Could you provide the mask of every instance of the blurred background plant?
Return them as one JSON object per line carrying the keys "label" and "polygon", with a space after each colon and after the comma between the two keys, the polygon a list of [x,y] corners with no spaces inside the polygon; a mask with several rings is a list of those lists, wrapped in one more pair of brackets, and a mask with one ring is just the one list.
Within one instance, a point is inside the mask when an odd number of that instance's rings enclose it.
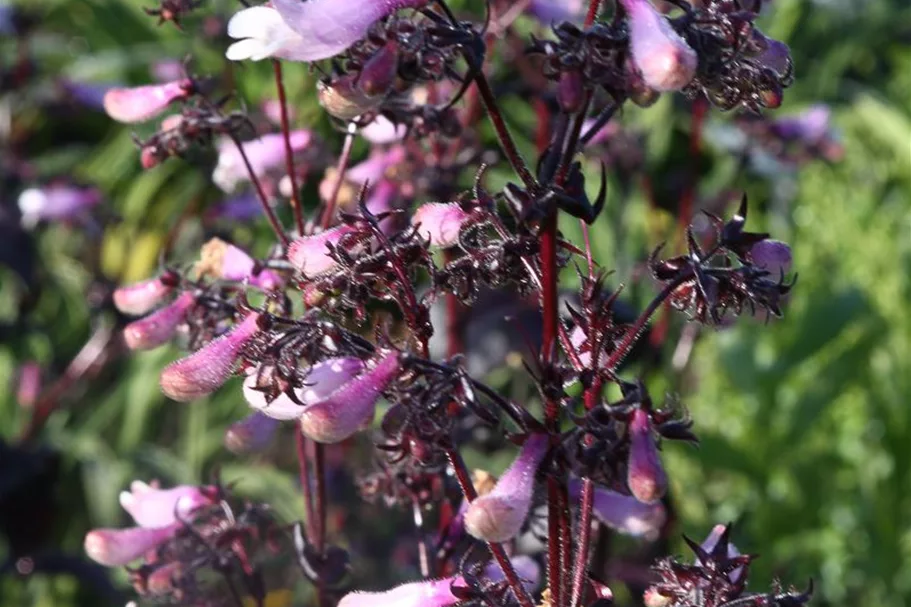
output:
{"label": "blurred background plant", "polygon": [[[816,604],[911,605],[911,215],[911,6],[901,0],[774,0],[765,12],[763,30],[790,45],[798,76],[776,118],[826,104],[835,136],[807,159],[745,141],[756,125],[728,114],[709,112],[694,148],[692,103],[668,96],[647,112],[629,109],[617,120],[625,138],[611,137],[604,154],[614,158],[608,207],[591,231],[595,259],[614,260],[619,276],[629,276],[649,249],[673,236],[679,215],[701,208],[717,209],[744,190],[752,200],[751,221],[792,244],[799,288],[789,301],[784,319],[761,331],[750,320],[717,332],[659,315],[649,337],[650,353],[638,361],[653,393],[677,392],[693,413],[701,443],[698,449],[674,445],[664,452],[675,492],[694,487],[676,507],[678,530],[698,538],[717,521],[735,521],[737,543],[760,556],[751,569],[755,581],[816,579]],[[48,575],[0,577],[0,605],[70,605],[116,603],[125,575],[108,590],[105,575],[82,558],[81,543],[88,528],[120,523],[117,495],[133,479],[159,478],[166,484],[205,482],[216,469],[243,494],[270,502],[287,521],[302,516],[291,438],[286,435],[264,455],[240,459],[224,448],[224,429],[248,410],[238,391],[223,392],[190,406],[167,402],[158,387],[158,371],[176,355],[170,347],[110,361],[96,360],[97,345],[110,339],[111,317],[94,314],[106,292],[95,276],[117,285],[145,278],[158,266],[161,250],[180,251],[183,244],[223,233],[263,254],[272,240],[265,221],[226,222],[223,218],[249,212],[242,201],[227,201],[197,167],[212,166],[214,156],[169,162],[144,173],[128,131],[105,117],[98,102],[107,84],[144,84],[192,54],[194,73],[223,70],[224,22],[238,5],[212,0],[193,22],[194,35],[159,26],[131,0],[50,0],[24,3],[11,23],[0,4],[0,334],[0,482],[0,563],[20,545],[44,550]],[[89,210],[64,222],[36,221],[20,215],[22,192],[62,178],[94,188],[100,198]],[[301,65],[285,72],[296,123],[339,140],[315,99],[315,77]],[[388,545],[396,526],[349,491],[350,510],[338,517],[363,519],[361,554]],[[234,64],[237,86],[251,107],[271,98],[274,88],[269,65]],[[532,151],[537,116],[505,90],[500,98],[522,146]],[[62,405],[40,427],[30,450],[13,449],[49,397]],[[506,390],[530,390],[500,368],[488,380]],[[91,380],[55,383],[72,363]],[[330,459],[366,459],[356,450],[333,446]],[[494,188],[511,178],[506,168],[497,166],[487,178]],[[634,286],[627,293],[638,306],[649,300],[650,290]],[[76,568],[98,584],[78,584],[66,574]],[[316,199],[316,180],[306,185],[304,201]],[[579,238],[576,221],[565,222],[564,233]],[[483,452],[466,453],[469,464],[482,462]],[[386,572],[404,580],[392,557]],[[482,2],[451,2],[480,10]],[[524,16],[515,27],[537,27]],[[508,459],[486,466],[502,471]],[[493,55],[494,70],[506,58]]]}

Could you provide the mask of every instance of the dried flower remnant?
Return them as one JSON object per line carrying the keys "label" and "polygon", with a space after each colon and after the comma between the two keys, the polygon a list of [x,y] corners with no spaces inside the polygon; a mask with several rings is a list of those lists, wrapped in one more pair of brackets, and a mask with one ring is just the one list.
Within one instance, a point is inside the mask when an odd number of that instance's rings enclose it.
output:
{"label": "dried flower remnant", "polygon": [[227,380],[239,355],[248,341],[252,339],[259,330],[260,313],[249,313],[244,320],[229,331],[208,344],[196,352],[167,366],[161,373],[160,384],[165,395],[177,401],[188,402],[206,395],[216,390]]}
{"label": "dried flower remnant", "polygon": [[105,93],[104,100],[104,109],[111,118],[123,123],[134,123],[143,122],[161,114],[174,102],[187,99],[195,93],[197,88],[195,83],[187,78],[162,84],[148,85],[130,88],[112,88]]}
{"label": "dried flower remnant", "polygon": [[282,285],[283,281],[279,275],[270,270],[261,268],[257,262],[245,250],[214,237],[201,248],[200,259],[194,270],[201,276],[209,275],[215,278],[232,281],[246,281],[250,284],[268,291],[276,289]]}
{"label": "dried flower remnant", "polygon": [[518,534],[530,511],[531,503],[537,470],[548,450],[549,438],[545,435],[535,434],[527,439],[519,455],[507,471],[501,476],[493,490],[487,494],[472,501],[465,515],[465,527],[469,534],[478,539],[490,542],[502,542],[512,539]]}

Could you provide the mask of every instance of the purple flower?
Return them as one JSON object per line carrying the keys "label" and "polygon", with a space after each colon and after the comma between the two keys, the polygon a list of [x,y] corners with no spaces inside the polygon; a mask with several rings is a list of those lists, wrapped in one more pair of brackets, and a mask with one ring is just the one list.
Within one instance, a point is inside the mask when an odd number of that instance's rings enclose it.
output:
{"label": "purple flower", "polygon": [[544,24],[549,25],[565,21],[575,21],[579,20],[584,16],[585,4],[582,0],[531,0],[526,10]]}
{"label": "purple flower", "polygon": [[125,565],[137,559],[172,538],[181,527],[180,522],[168,526],[159,528],[151,528],[135,527],[123,529],[94,529],[87,534],[84,541],[84,548],[87,555],[93,560],[103,565],[112,567]]}
{"label": "purple flower", "polygon": [[[723,539],[726,545],[726,549],[722,555],[724,558],[733,559],[741,554],[734,544],[730,542],[727,538],[730,529],[730,525],[717,524],[700,546],[704,552],[710,554],[720,547],[719,544]],[[742,566],[734,569],[727,575],[731,582],[736,585],[746,573],[746,569]],[[695,562],[696,567],[704,565],[698,557]]]}
{"label": "purple flower", "polygon": [[39,188],[31,188],[23,191],[20,195],[18,201],[18,206],[22,215],[22,224],[26,227],[33,227],[42,221],[65,221],[75,218],[96,205],[101,201],[101,194],[96,188],[83,188],[67,185],[51,185]]}
{"label": "purple flower", "polygon": [[488,494],[476,498],[469,506],[464,519],[465,527],[469,534],[478,539],[489,542],[503,542],[514,538],[519,532],[530,510],[536,472],[549,447],[549,438],[541,433],[528,437],[517,458]]}
{"label": "purple flower", "polygon": [[104,98],[108,91],[120,86],[116,84],[106,84],[84,83],[68,80],[59,80],[58,84],[63,93],[68,99],[86,108],[99,111],[104,111]]}
{"label": "purple flower", "polygon": [[472,214],[464,209],[457,203],[425,203],[416,210],[412,218],[412,223],[416,228],[419,234],[429,241],[432,246],[441,247],[447,247],[457,244],[459,240],[459,234],[462,228],[472,220]]}
{"label": "purple flower", "polygon": [[358,40],[364,37],[373,23],[397,10],[402,8],[423,6],[428,0],[309,0],[305,2],[298,0],[273,0],[272,4],[286,24],[299,35],[302,40],[301,52],[296,54],[294,60],[307,61],[315,61],[325,59],[341,53]]}
{"label": "purple flower", "polygon": [[400,370],[399,354],[395,352],[387,352],[369,370],[349,381],[323,399],[312,404],[305,409],[300,417],[301,430],[306,436],[320,443],[337,443],[347,438],[372,421],[376,404],[382,392],[398,374]]}
{"label": "purple flower", "polygon": [[228,36],[239,41],[230,44],[226,52],[226,57],[233,61],[249,60],[258,61],[269,57],[297,61],[307,61],[310,55],[308,42],[286,24],[279,13],[272,6],[254,6],[241,10],[232,16],[227,25]]}
{"label": "purple flower", "polygon": [[[252,141],[243,142],[242,145],[255,175],[260,178],[270,170],[284,165],[285,159],[284,135],[278,133],[264,135]],[[215,184],[225,192],[232,192],[240,182],[248,181],[250,177],[237,146],[231,139],[223,139],[218,145],[218,161],[212,177]],[[312,140],[312,132],[305,130],[296,130],[289,133],[292,151],[300,151],[308,147]]]}
{"label": "purple flower", "polygon": [[657,91],[668,91],[679,90],[688,84],[694,77],[699,60],[695,52],[676,32],[665,17],[655,9],[649,0],[621,0],[621,4],[627,10],[631,53],[635,66],[639,69],[646,84]]}
{"label": "purple flower", "polygon": [[123,123],[133,123],[142,122],[161,114],[173,102],[188,98],[194,91],[193,82],[187,79],[182,79],[162,84],[150,85],[128,88],[112,88],[105,93],[104,100],[104,109],[111,118]]}
{"label": "purple flower", "polygon": [[171,303],[143,318],[135,321],[125,326],[123,334],[126,345],[132,350],[146,350],[155,348],[168,342],[175,334],[179,325],[183,322],[187,313],[196,303],[196,299],[192,292],[184,292]]}
{"label": "purple flower", "polygon": [[831,111],[827,105],[814,105],[798,115],[779,118],[773,121],[771,125],[772,131],[786,141],[799,141],[809,145],[816,145],[823,142],[830,136],[831,124]]}
{"label": "purple flower", "polygon": [[302,404],[295,403],[287,394],[282,393],[270,402],[264,391],[258,388],[258,382],[271,378],[273,369],[268,366],[257,367],[245,380],[243,386],[243,394],[249,405],[263,415],[279,420],[289,420],[299,418],[308,406],[324,400],[364,370],[364,364],[360,359],[348,357],[325,360],[313,365],[304,381],[305,385],[294,390],[296,399]]}
{"label": "purple flower", "polygon": [[664,496],[667,486],[667,477],[662,465],[652,431],[652,425],[648,411],[638,408],[633,411],[629,423],[630,449],[627,474],[627,483],[632,494],[640,501],[647,504],[658,501]]}
{"label": "purple flower", "polygon": [[772,279],[776,279],[788,273],[790,270],[792,262],[792,254],[790,246],[783,242],[777,240],[767,239],[758,242],[751,247],[749,253],[749,257],[754,265],[769,272]]}
{"label": "purple flower", "polygon": [[261,452],[271,443],[280,425],[281,422],[256,411],[244,418],[229,425],[225,433],[224,442],[227,449],[236,454],[247,454]]}
{"label": "purple flower", "polygon": [[260,313],[249,313],[244,320],[228,332],[203,347],[194,353],[170,364],[162,372],[160,378],[161,388],[165,395],[174,400],[182,402],[188,402],[206,395],[214,391],[224,383],[232,372],[236,359],[247,343],[258,333]]}
{"label": "purple flower", "polygon": [[331,257],[329,245],[336,245],[342,237],[354,231],[351,226],[341,225],[316,234],[298,238],[291,242],[288,248],[287,255],[288,261],[305,276],[310,277],[317,276],[332,269],[337,265],[337,261]]}
{"label": "purple flower", "polygon": [[147,313],[157,305],[175,288],[177,280],[168,272],[167,274],[130,285],[116,288],[113,293],[113,301],[116,308],[125,314],[138,316]]}
{"label": "purple flower", "polygon": [[[531,592],[536,591],[541,582],[541,568],[537,561],[531,557],[526,555],[520,555],[509,558],[513,567],[525,587]],[[489,581],[494,583],[502,581],[506,579],[501,567],[495,561],[488,564],[484,570],[484,578]]]}
{"label": "purple flower", "polygon": [[232,281],[247,281],[252,285],[259,287],[266,291],[277,289],[283,285],[283,281],[280,276],[270,270],[264,269],[257,271],[256,261],[242,249],[217,238],[212,238],[201,248],[201,258],[196,267],[197,273],[201,275],[210,275],[216,278]]}
{"label": "purple flower", "polygon": [[[667,518],[666,509],[660,501],[650,504],[644,503],[632,496],[622,494],[605,488],[597,487],[594,489],[593,510],[594,516],[605,525],[621,533],[635,537],[643,537],[650,540],[656,539]],[[571,481],[569,488],[571,497],[577,498],[581,492],[581,481]]]}
{"label": "purple flower", "polygon": [[453,585],[465,584],[460,576],[447,578],[408,583],[383,592],[351,592],[344,596],[338,603],[338,607],[446,607],[461,600],[451,591]]}
{"label": "purple flower", "polygon": [[120,492],[119,500],[121,505],[131,516],[140,527],[149,528],[159,528],[168,526],[178,522],[197,509],[214,503],[215,488],[182,485],[168,489],[160,489],[140,481],[132,481],[129,491]]}

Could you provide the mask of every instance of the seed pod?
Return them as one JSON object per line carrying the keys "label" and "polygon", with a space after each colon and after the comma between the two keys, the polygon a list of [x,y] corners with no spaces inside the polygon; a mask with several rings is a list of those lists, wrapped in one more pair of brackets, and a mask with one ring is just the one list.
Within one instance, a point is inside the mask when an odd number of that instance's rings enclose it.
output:
{"label": "seed pod", "polygon": [[383,96],[371,96],[356,86],[355,74],[347,74],[331,82],[319,81],[317,85],[318,102],[330,115],[341,120],[350,121],[375,109],[383,101]]}

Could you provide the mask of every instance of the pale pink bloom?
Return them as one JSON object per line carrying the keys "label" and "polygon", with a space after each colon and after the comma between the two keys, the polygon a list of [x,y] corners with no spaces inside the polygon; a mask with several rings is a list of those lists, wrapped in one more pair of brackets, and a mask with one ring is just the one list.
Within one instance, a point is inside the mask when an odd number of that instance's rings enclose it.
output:
{"label": "pale pink bloom", "polygon": [[117,309],[125,314],[137,316],[147,313],[160,303],[175,287],[177,281],[169,274],[164,275],[115,289],[113,293],[113,301]]}
{"label": "pale pink bloom", "polygon": [[190,292],[184,292],[174,301],[145,317],[130,323],[123,329],[124,340],[128,348],[132,350],[146,350],[158,347],[168,342],[175,334],[179,325],[184,321],[187,313],[196,303],[195,296]]}
{"label": "pale pink bloom", "polygon": [[441,579],[427,580],[404,584],[383,592],[351,592],[344,596],[338,603],[338,607],[446,607],[461,600],[453,594],[451,589],[453,585],[464,586],[464,580],[460,577],[450,577]]}
{"label": "pale pink bloom", "polygon": [[128,88],[114,88],[107,91],[104,97],[104,108],[108,115],[115,120],[125,123],[133,123],[142,122],[161,114],[173,102],[188,98],[194,91],[193,82],[187,79],[183,79],[160,84],[150,85]]}
{"label": "pale pink bloom", "polygon": [[167,489],[160,489],[140,481],[132,481],[129,491],[121,492],[119,498],[120,504],[131,516],[140,527],[149,528],[159,528],[174,524],[200,508],[214,503],[215,489],[211,487],[202,487],[187,485],[182,485]]}
{"label": "pale pink bloom", "polygon": [[432,246],[441,247],[447,247],[457,244],[459,239],[459,234],[462,228],[471,221],[471,213],[465,210],[457,203],[425,203],[416,210],[411,221],[416,228],[419,234],[429,241]]}
{"label": "pale pink bloom", "polygon": [[16,393],[17,402],[20,407],[27,408],[31,408],[34,404],[41,393],[42,381],[42,370],[40,365],[34,361],[30,361],[22,364],[19,369],[18,376],[18,383]]}
{"label": "pale pink bloom", "polygon": [[[618,532],[635,537],[642,537],[649,540],[653,540],[657,538],[667,518],[666,510],[661,501],[649,504],[641,502],[631,495],[626,495],[601,487],[594,487],[593,514],[599,521]],[[569,490],[572,498],[577,498],[581,493],[581,481],[570,481]]]}
{"label": "pale pink bloom", "polygon": [[303,2],[296,0],[273,0],[272,4],[285,22],[303,41],[302,52],[296,54],[294,60],[315,61],[325,59],[341,53],[358,40],[364,37],[372,24],[378,20],[402,8],[423,6],[428,0],[349,0],[344,2],[337,0],[310,0]]}
{"label": "pale pink bloom", "polygon": [[65,221],[77,217],[101,202],[101,194],[96,188],[83,188],[67,185],[52,185],[39,188],[31,188],[23,191],[20,195],[18,201],[18,206],[22,215],[22,223],[24,227],[30,228],[42,221]]}
{"label": "pale pink bloom", "polygon": [[312,277],[322,274],[332,269],[337,265],[337,261],[331,257],[329,245],[336,245],[342,237],[354,231],[353,227],[346,225],[340,225],[316,234],[298,238],[291,242],[288,248],[287,255],[288,261],[305,276]]}
{"label": "pale pink bloom", "polygon": [[[261,109],[266,118],[276,125],[281,126],[281,104],[279,100],[275,99],[267,99],[261,103]],[[296,115],[294,108],[289,106],[287,108],[289,120],[293,120]]]}
{"label": "pale pink bloom", "polygon": [[648,412],[640,407],[633,411],[629,423],[630,449],[627,470],[627,484],[632,494],[640,501],[644,503],[652,503],[661,499],[665,494],[667,487],[667,477],[661,462],[653,434],[652,424]]}
{"label": "pale pink bloom", "polygon": [[234,367],[237,358],[245,346],[259,331],[260,313],[250,313],[244,320],[229,331],[190,355],[172,363],[163,370],[160,377],[160,385],[165,395],[176,401],[188,402],[206,395],[216,390],[228,379]]}
{"label": "pale pink bloom", "polygon": [[383,392],[400,371],[400,360],[397,352],[387,352],[370,369],[346,383],[326,397],[305,408],[300,419],[301,432],[318,443],[337,443],[347,438],[372,421],[376,404]]}
{"label": "pale pink bloom", "polygon": [[168,526],[157,528],[134,527],[123,529],[94,529],[87,534],[84,541],[84,548],[87,555],[93,560],[105,566],[113,567],[125,565],[137,559],[172,538],[181,527],[179,522]]}
{"label": "pale pink bloom", "polygon": [[246,281],[250,284],[266,290],[272,290],[284,285],[281,277],[273,271],[266,269],[257,270],[256,261],[244,250],[234,245],[217,238],[212,238],[201,249],[201,258],[195,269],[201,275],[206,274],[220,279],[239,282]]}
{"label": "pale pink bloom", "polygon": [[384,145],[398,142],[402,140],[405,136],[407,129],[404,124],[396,125],[386,117],[378,114],[375,119],[360,130],[360,134],[368,141],[377,145]]}
{"label": "pale pink bloom", "polygon": [[[268,171],[283,166],[285,162],[285,148],[283,134],[274,132],[241,144],[254,174],[258,177],[264,176]],[[218,143],[218,161],[213,174],[213,182],[225,192],[232,192],[238,184],[249,181],[250,177],[239,150],[232,140],[225,138]],[[305,130],[294,130],[289,135],[292,151],[296,152],[307,148],[312,140],[312,132]]]}
{"label": "pale pink bloom", "polygon": [[502,542],[512,539],[518,534],[530,511],[536,473],[549,447],[549,436],[542,434],[534,434],[527,439],[518,457],[500,478],[493,489],[485,495],[478,497],[471,502],[465,515],[464,524],[469,534],[478,539],[489,542]]}
{"label": "pale pink bloom", "polygon": [[283,392],[271,402],[267,401],[266,394],[256,387],[260,378],[268,378],[273,370],[269,367],[255,369],[243,382],[243,395],[251,407],[264,415],[279,420],[290,420],[299,418],[307,407],[326,398],[364,370],[364,364],[359,358],[345,357],[325,360],[313,365],[305,380],[305,385],[294,390],[296,399],[303,404],[298,404]]}
{"label": "pale pink bloom", "polygon": [[234,14],[227,24],[228,36],[238,41],[231,44],[226,51],[226,57],[233,61],[249,60],[258,61],[271,57],[297,61],[307,61],[310,55],[308,42],[288,26],[273,7],[264,5],[245,8]]}
{"label": "pale pink bloom", "polygon": [[665,17],[655,9],[649,0],[620,0],[628,15],[631,54],[634,63],[641,73],[646,84],[653,89],[659,91],[679,90],[688,84],[695,75],[698,64],[698,57],[694,50],[679,36]]}

